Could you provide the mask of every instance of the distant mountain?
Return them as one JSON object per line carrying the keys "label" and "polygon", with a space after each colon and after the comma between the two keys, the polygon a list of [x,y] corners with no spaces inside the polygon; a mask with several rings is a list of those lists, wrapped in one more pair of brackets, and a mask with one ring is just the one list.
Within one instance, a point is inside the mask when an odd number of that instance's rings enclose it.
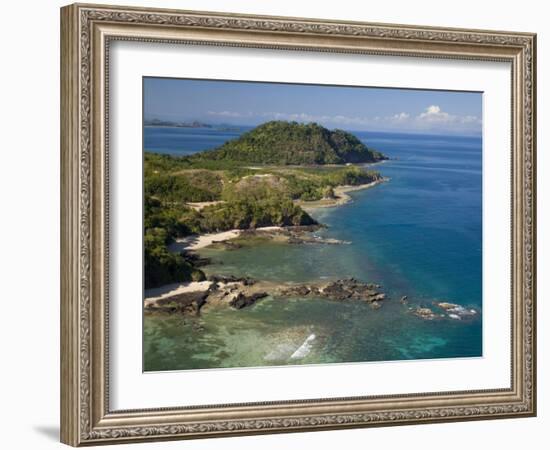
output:
{"label": "distant mountain", "polygon": [[329,130],[315,123],[303,124],[295,122],[279,121],[271,121],[261,125],[233,140],[227,142],[215,149],[195,154],[191,158],[211,160],[227,160],[253,164],[286,165],[368,163],[388,159],[385,155],[364,145],[355,135],[341,130]]}
{"label": "distant mountain", "polygon": [[212,125],[204,123],[198,121],[186,122],[179,122],[169,121],[157,119],[151,119],[143,121],[145,126],[173,127],[188,128],[212,128]]}

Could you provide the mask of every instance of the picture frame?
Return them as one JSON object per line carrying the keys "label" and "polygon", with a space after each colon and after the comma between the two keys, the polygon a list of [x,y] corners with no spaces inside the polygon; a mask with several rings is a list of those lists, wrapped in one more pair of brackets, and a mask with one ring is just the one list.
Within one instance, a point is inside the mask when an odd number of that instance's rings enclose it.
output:
{"label": "picture frame", "polygon": [[[536,409],[536,36],[530,33],[442,28],[219,13],[76,4],[61,8],[61,441],[73,446],[320,430],[534,416]],[[205,45],[223,48],[244,48],[337,54],[376,55],[429,59],[507,62],[511,68],[511,148],[507,150],[512,160],[510,177],[511,211],[510,387],[504,388],[396,394],[274,401],[239,402],[228,404],[113,410],[110,405],[109,288],[110,284],[109,189],[111,181],[110,162],[109,82],[110,46],[116,41],[125,41],[177,45]]]}

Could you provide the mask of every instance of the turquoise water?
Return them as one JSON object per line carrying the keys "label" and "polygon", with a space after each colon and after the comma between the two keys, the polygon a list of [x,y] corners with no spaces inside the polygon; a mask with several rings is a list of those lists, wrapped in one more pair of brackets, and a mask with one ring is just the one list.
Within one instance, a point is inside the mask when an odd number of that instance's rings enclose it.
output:
{"label": "turquoise water", "polygon": [[[482,241],[481,138],[408,135],[382,133],[355,133],[365,142],[387,154],[393,159],[375,166],[389,181],[370,189],[352,193],[353,202],[336,208],[317,209],[312,215],[329,227],[318,234],[352,242],[352,245],[288,245],[271,243],[230,251],[206,249],[201,252],[216,263],[206,268],[209,272],[242,275],[276,281],[304,281],[348,277],[381,284],[388,297],[379,311],[359,303],[341,303],[318,299],[294,299],[268,298],[245,310],[208,310],[197,319],[171,316],[146,316],[144,323],[145,370],[163,370],[395,360],[482,356],[482,306],[481,247]],[[408,307],[431,306],[435,300],[455,303],[476,309],[479,313],[473,320],[422,320],[411,314]],[[149,149],[177,154],[181,145],[171,135],[172,143],[149,141]],[[209,132],[193,142],[195,151],[211,147],[214,137]],[[292,354],[312,335],[303,357],[291,358]],[[410,304],[405,306],[398,301],[403,294],[409,296]]]}

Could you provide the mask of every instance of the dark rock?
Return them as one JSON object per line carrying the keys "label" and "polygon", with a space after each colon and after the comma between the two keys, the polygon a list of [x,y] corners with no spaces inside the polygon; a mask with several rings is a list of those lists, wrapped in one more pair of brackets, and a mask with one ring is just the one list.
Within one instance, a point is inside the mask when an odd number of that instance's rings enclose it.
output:
{"label": "dark rock", "polygon": [[155,311],[162,312],[179,313],[187,315],[198,315],[202,306],[205,304],[208,295],[208,291],[196,291],[192,292],[188,292],[175,295],[157,300],[154,305],[152,305],[145,307],[146,310],[151,312]]}
{"label": "dark rock", "polygon": [[320,292],[321,295],[327,298],[339,301],[349,299],[361,300],[369,302],[380,301],[385,299],[385,294],[377,291],[374,284],[360,282],[354,278],[347,279],[343,279],[332,282],[323,288]]}
{"label": "dark rock", "polygon": [[384,300],[386,297],[387,296],[383,293],[379,293],[369,297],[367,300],[371,302],[376,302]]}
{"label": "dark rock", "polygon": [[244,294],[241,292],[239,292],[234,299],[229,302],[230,306],[234,307],[236,309],[241,309],[245,307],[249,306],[253,304],[258,300],[269,295],[265,292],[254,293],[249,295]]}
{"label": "dark rock", "polygon": [[212,244],[223,247],[223,249],[228,250],[234,250],[242,248],[242,245],[232,241],[233,240],[226,240],[218,241],[214,240],[213,242],[212,240]]}
{"label": "dark rock", "polygon": [[297,286],[292,286],[284,288],[280,291],[281,295],[290,296],[304,296],[308,295],[311,291],[310,287],[306,285],[299,285]]}
{"label": "dark rock", "polygon": [[202,257],[196,253],[194,252],[184,251],[183,253],[182,251],[182,256],[195,267],[200,267],[208,265],[212,262],[210,258]]}
{"label": "dark rock", "polygon": [[380,302],[386,298],[385,294],[377,290],[379,286],[371,283],[364,283],[352,278],[348,279],[342,279],[330,282],[326,284],[310,285],[295,285],[282,288],[279,292],[280,295],[287,296],[304,296],[308,295],[315,296],[337,301],[358,300],[369,302]]}
{"label": "dark rock", "polygon": [[319,287],[313,286],[308,286],[310,290],[310,294],[315,295],[320,295],[320,291]]}
{"label": "dark rock", "polygon": [[213,274],[208,276],[206,280],[216,283],[241,283],[245,286],[251,286],[255,284],[256,280],[246,277],[238,277],[231,275],[217,275]]}
{"label": "dark rock", "polygon": [[339,300],[339,301],[347,299],[352,296],[352,292],[348,289],[346,287],[339,279],[338,281],[330,283],[329,285],[322,289],[321,294],[324,296],[334,300]]}

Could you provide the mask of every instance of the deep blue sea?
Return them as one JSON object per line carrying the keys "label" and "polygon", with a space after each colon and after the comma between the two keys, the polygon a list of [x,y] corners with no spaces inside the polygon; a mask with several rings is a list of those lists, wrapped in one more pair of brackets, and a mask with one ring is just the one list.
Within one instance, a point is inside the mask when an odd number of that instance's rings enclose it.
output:
{"label": "deep blue sea", "polygon": [[253,128],[251,127],[202,128],[164,127],[158,127],[148,126],[144,128],[144,150],[151,151],[178,156],[183,156],[222,145],[226,141],[239,137],[242,133]]}
{"label": "deep blue sea", "polygon": [[[193,331],[197,324],[186,318],[145,316],[145,369],[150,370],[396,360],[482,356],[482,141],[475,137],[415,135],[409,134],[354,132],[366,144],[388,155],[392,160],[371,166],[390,180],[371,189],[351,193],[354,202],[335,208],[316,209],[311,215],[329,227],[318,234],[352,242],[352,245],[284,245],[271,243],[232,251],[206,249],[201,252],[218,263],[207,267],[209,272],[242,275],[277,281],[304,281],[348,277],[381,284],[388,297],[381,309],[374,311],[363,304],[334,302],[317,299],[266,299],[242,311],[222,310],[209,312],[197,319],[204,330],[200,333]],[[215,147],[240,133],[205,129],[145,128],[145,150],[180,155]],[[477,309],[476,318],[465,320],[424,320],[412,315],[409,309],[421,306],[433,307],[434,301],[446,301]],[[307,356],[298,360],[289,357],[312,333],[316,337]],[[409,303],[405,306],[398,301],[402,295],[408,295]]]}

